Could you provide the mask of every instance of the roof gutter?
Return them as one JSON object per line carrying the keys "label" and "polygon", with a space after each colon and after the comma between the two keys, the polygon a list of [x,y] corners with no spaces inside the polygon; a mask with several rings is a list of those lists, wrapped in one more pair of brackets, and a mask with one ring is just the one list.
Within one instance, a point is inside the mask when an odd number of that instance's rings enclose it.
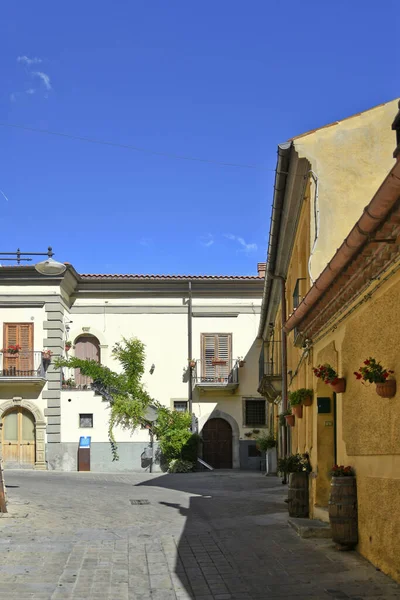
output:
{"label": "roof gutter", "polygon": [[280,228],[282,217],[285,193],[288,176],[290,157],[292,142],[289,142],[279,145],[277,150],[278,158],[275,173],[274,194],[271,214],[266,273],[264,284],[263,296],[258,334],[258,338],[263,337],[270,299],[273,279],[275,278],[275,270]]}
{"label": "roof gutter", "polygon": [[300,324],[310,312],[340,273],[370,239],[373,234],[384,221],[400,197],[400,161],[398,161],[380,187],[349,234],[302,301],[286,322],[283,330],[288,333]]}

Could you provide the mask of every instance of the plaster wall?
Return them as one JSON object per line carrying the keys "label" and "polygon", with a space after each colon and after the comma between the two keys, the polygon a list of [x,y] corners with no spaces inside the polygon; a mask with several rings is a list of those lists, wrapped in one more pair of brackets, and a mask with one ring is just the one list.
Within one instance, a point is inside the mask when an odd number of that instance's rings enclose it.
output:
{"label": "plaster wall", "polygon": [[[393,118],[397,111],[397,99],[354,116],[294,139],[294,145],[300,157],[307,158],[319,181],[319,197],[320,227],[318,240],[311,264],[312,278],[317,278],[347,235],[353,223],[357,221],[363,209],[369,202],[394,163],[392,156],[395,145],[395,133],[391,129]],[[311,225],[310,246],[314,238],[315,226],[313,201],[311,202],[309,218]],[[311,199],[315,196],[315,184],[311,183]]]}

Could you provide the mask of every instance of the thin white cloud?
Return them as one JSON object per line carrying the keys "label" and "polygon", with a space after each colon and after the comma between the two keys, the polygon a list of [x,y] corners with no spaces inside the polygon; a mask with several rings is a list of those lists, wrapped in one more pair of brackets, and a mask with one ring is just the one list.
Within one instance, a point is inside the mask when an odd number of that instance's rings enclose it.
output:
{"label": "thin white cloud", "polygon": [[212,246],[214,243],[214,236],[210,233],[205,236],[203,236],[200,238],[200,242],[202,246],[207,247],[207,248]]}
{"label": "thin white cloud", "polygon": [[29,66],[33,64],[37,64],[42,63],[42,59],[41,59],[37,57],[29,58],[28,56],[24,55],[22,56],[18,56],[17,58],[17,62],[20,62],[25,64]]}
{"label": "thin white cloud", "polygon": [[31,75],[39,77],[43,82],[43,83],[47,90],[51,90],[52,88],[51,82],[50,81],[50,77],[45,73],[40,71],[36,71],[31,73],[33,74]]}
{"label": "thin white cloud", "polygon": [[256,243],[246,243],[246,242],[243,237],[232,235],[234,234],[225,234],[225,237],[230,240],[235,241],[241,246],[240,250],[247,253],[255,251],[259,248],[258,247]]}
{"label": "thin white cloud", "polygon": [[32,95],[37,91],[33,88],[30,88],[26,90],[26,94],[31,95]]}

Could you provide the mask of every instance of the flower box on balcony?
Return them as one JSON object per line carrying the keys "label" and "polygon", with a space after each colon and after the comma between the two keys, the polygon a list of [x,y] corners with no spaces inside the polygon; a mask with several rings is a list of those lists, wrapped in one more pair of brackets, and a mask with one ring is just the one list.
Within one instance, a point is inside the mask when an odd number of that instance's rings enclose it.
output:
{"label": "flower box on balcony", "polygon": [[214,366],[218,365],[222,366],[226,366],[227,364],[227,360],[215,358],[211,360],[211,364]]}

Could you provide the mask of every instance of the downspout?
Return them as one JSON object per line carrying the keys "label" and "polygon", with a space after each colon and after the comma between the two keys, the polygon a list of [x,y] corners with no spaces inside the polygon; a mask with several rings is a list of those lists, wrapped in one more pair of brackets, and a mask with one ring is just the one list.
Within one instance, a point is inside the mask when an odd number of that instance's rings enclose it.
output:
{"label": "downspout", "polygon": [[[188,286],[188,361],[192,360],[192,297],[192,283],[193,282],[189,281]],[[188,403],[189,413],[192,418],[192,405],[193,401],[192,378],[192,369],[188,363],[189,372],[188,383]],[[191,427],[192,430],[192,424]]]}

